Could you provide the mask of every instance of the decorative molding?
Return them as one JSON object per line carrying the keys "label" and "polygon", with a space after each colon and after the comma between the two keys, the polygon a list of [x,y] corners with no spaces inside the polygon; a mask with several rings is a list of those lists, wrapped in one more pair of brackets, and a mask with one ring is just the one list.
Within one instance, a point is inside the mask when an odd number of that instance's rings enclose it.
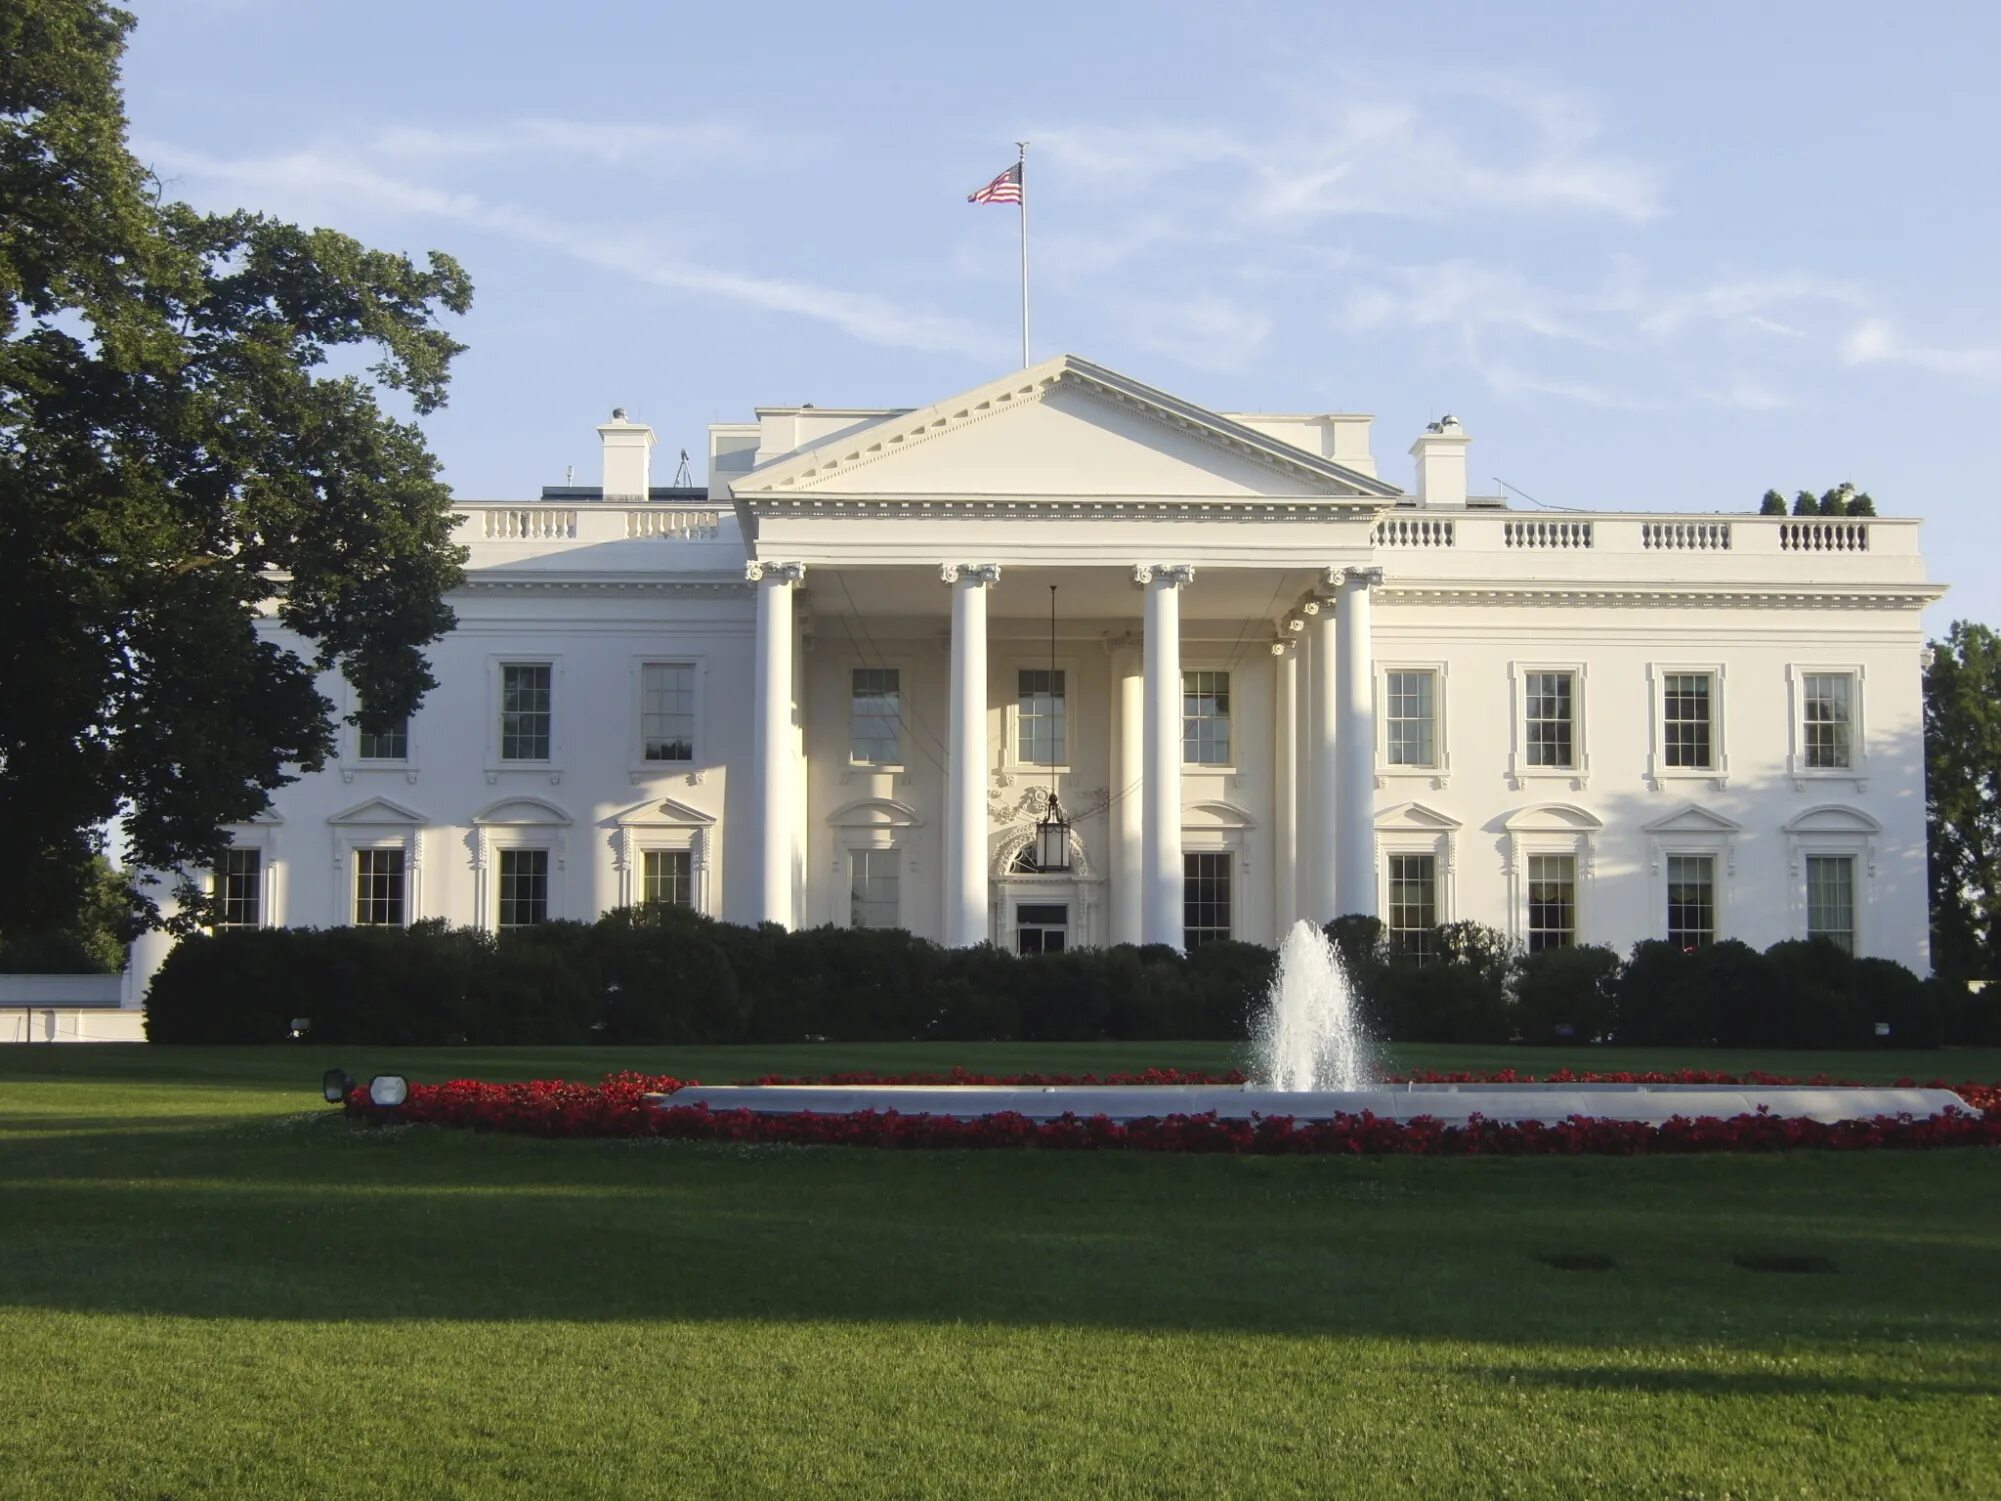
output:
{"label": "decorative molding", "polygon": [[1377,599],[1383,604],[1408,605],[1604,607],[1680,607],[1773,609],[1782,610],[1836,608],[1918,610],[1944,597],[1944,589],[1931,587],[1835,587],[1807,590],[1778,586],[1701,585],[1621,586],[1511,584],[1482,581],[1459,583],[1433,582],[1386,585]]}
{"label": "decorative molding", "polygon": [[948,585],[956,584],[962,578],[982,586],[996,585],[1001,575],[1000,564],[990,563],[948,563],[940,565],[941,582]]}
{"label": "decorative molding", "polygon": [[803,562],[751,559],[744,564],[744,577],[747,582],[759,582],[768,577],[780,582],[796,584],[804,579],[806,566]]}
{"label": "decorative molding", "polygon": [[1385,571],[1381,566],[1348,566],[1341,570],[1344,581],[1351,586],[1364,589],[1384,585]]}
{"label": "decorative molding", "polygon": [[1196,571],[1192,564],[1180,563],[1135,564],[1133,571],[1134,585],[1143,587],[1157,581],[1166,586],[1180,587],[1192,584]]}
{"label": "decorative molding", "polygon": [[711,575],[705,578],[665,577],[622,579],[578,579],[570,575],[513,575],[502,579],[473,572],[453,590],[453,594],[504,595],[551,593],[573,596],[720,597],[740,598],[748,593],[747,580]]}

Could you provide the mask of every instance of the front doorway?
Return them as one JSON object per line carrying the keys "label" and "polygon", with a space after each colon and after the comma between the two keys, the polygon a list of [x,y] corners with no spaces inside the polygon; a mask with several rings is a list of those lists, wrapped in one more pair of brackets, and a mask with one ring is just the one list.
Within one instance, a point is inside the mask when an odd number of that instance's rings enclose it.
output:
{"label": "front doorway", "polygon": [[1017,903],[1015,910],[1016,950],[1021,955],[1051,954],[1064,952],[1068,946],[1070,923],[1070,908],[1066,903]]}

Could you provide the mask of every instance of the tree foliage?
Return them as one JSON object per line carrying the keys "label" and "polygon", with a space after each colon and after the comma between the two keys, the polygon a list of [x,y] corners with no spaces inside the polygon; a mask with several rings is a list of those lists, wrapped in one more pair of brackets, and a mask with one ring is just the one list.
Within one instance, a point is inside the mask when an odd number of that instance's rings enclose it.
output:
{"label": "tree foliage", "polygon": [[[83,899],[102,825],[120,819],[135,863],[161,870],[208,864],[227,841],[223,826],[252,818],[299,768],[317,769],[334,746],[330,705],[317,689],[319,673],[344,672],[366,710],[400,716],[434,684],[422,650],[453,624],[443,596],[461,575],[447,492],[417,427],[384,411],[384,391],[421,416],[442,404],[456,344],[437,319],[468,309],[471,284],[453,259],[433,251],[423,263],[250,213],[204,214],[168,201],[129,151],[117,70],[132,18],[95,0],[12,0],[0,9],[0,909],[27,926],[60,927]],[[310,644],[305,658],[258,635],[257,616],[271,614]]]}
{"label": "tree foliage", "polygon": [[2001,977],[1995,920],[2001,915],[2001,637],[1984,625],[1963,621],[1952,624],[1944,641],[1932,643],[1932,657],[1925,674],[1924,734],[1927,780],[1927,824],[1934,969],[1952,977]]}

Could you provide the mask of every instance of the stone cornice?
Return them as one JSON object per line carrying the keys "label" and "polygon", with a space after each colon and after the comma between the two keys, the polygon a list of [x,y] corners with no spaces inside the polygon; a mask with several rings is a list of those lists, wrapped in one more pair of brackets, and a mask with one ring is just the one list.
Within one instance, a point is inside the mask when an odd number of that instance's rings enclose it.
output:
{"label": "stone cornice", "polygon": [[1943,598],[1947,589],[1938,585],[1793,587],[1774,585],[1517,584],[1480,580],[1463,581],[1410,581],[1380,585],[1375,592],[1378,602],[1389,605],[1616,607],[1668,606],[1685,608],[1917,610]]}
{"label": "stone cornice", "polygon": [[747,580],[720,575],[701,579],[664,577],[612,579],[600,577],[532,576],[482,577],[476,574],[470,575],[451,592],[457,594],[486,595],[558,594],[563,595],[747,598],[754,590]]}
{"label": "stone cornice", "polygon": [[826,518],[854,519],[928,517],[953,520],[1098,520],[1274,522],[1301,521],[1324,523],[1331,518],[1364,527],[1391,503],[1374,498],[1333,496],[1300,498],[1182,496],[1178,497],[927,495],[877,496],[755,493],[738,497],[738,503],[759,519]]}

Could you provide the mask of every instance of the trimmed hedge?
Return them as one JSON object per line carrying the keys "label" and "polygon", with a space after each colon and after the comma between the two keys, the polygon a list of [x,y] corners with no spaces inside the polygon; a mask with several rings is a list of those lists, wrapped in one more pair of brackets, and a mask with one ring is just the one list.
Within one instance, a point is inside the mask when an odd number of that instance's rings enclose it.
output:
{"label": "trimmed hedge", "polygon": [[[1166,946],[1122,947],[1022,958],[990,946],[952,951],[900,931],[735,927],[673,907],[617,910],[594,923],[555,922],[498,936],[448,927],[229,930],[185,939],[172,950],[147,995],[147,1033],[154,1042],[212,1044],[284,1041],[303,1017],[317,1043],[400,1045],[692,1044],[926,1040],[954,1041],[1243,1040],[1269,986],[1276,955],[1259,945],[1217,942],[1184,957]],[[1879,960],[1855,959],[1826,943],[1782,943],[1763,954],[1732,941],[1684,952],[1664,943],[1642,942],[1624,962],[1609,949],[1582,947],[1523,956],[1496,930],[1465,922],[1434,930],[1418,959],[1390,949],[1379,920],[1351,915],[1330,925],[1371,1035],[1393,1041],[1851,1048],[2001,1041],[2001,1006]]]}

